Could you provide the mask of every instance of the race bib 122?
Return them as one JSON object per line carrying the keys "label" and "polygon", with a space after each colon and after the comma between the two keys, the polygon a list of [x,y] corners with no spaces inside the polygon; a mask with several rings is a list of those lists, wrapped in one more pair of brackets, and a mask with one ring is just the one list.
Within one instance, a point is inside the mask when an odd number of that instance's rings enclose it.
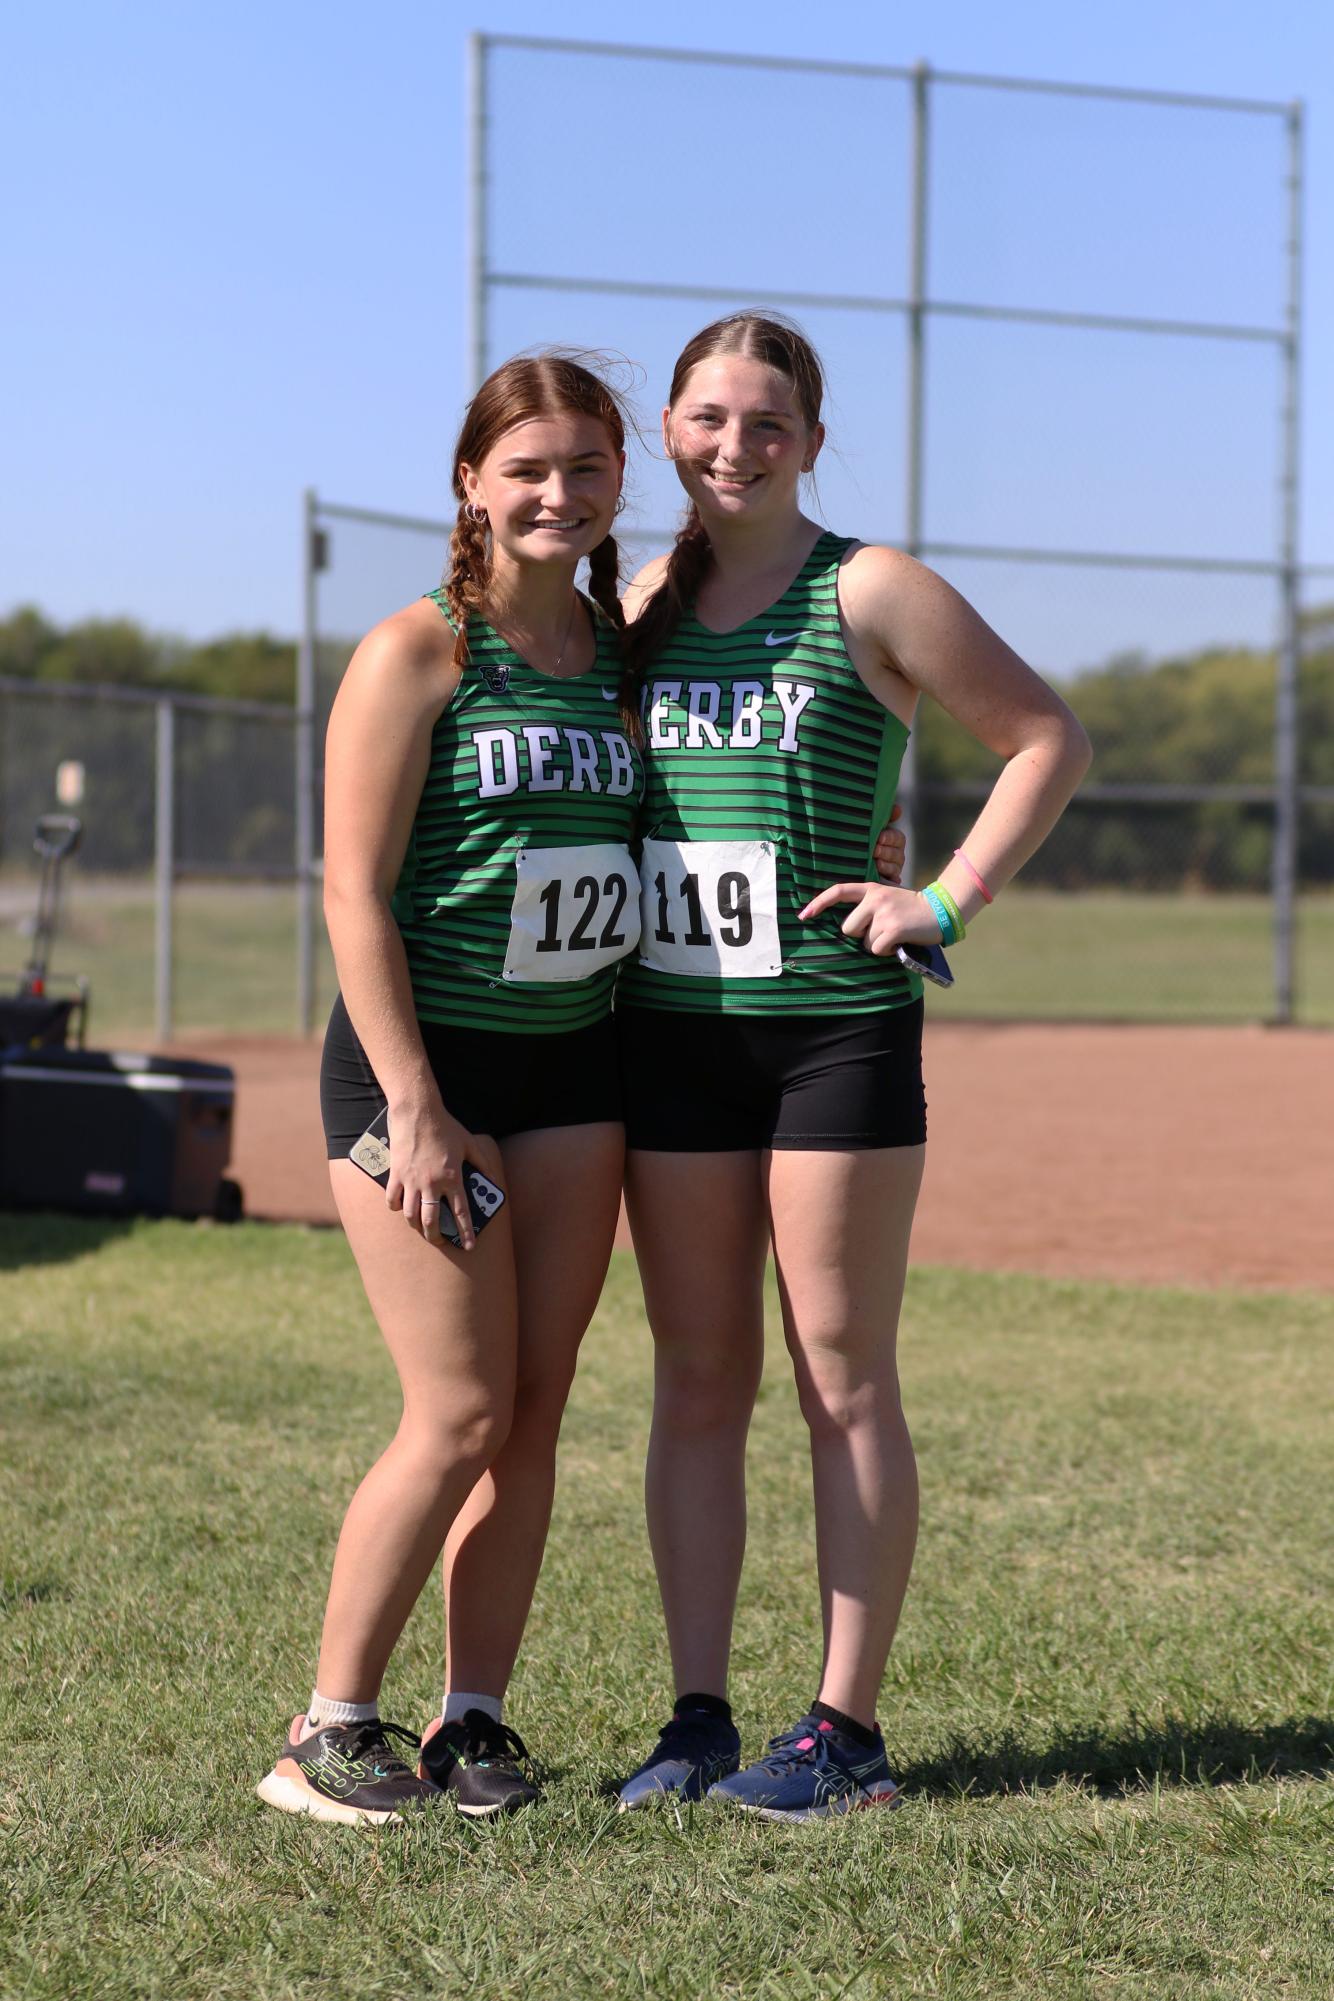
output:
{"label": "race bib 122", "polygon": [[524,848],[516,855],[516,883],[503,978],[517,982],[557,982],[584,978],[626,956],[639,941],[639,880],[628,848],[617,843],[564,848]]}

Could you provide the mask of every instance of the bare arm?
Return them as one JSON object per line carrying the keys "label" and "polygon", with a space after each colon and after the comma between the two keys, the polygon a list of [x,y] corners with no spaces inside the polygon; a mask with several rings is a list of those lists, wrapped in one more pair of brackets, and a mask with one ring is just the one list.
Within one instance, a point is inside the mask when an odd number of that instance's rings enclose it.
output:
{"label": "bare arm", "polygon": [[402,865],[429,764],[432,727],[453,692],[454,677],[434,629],[414,606],[377,626],[355,652],[333,706],[327,739],[324,908],[341,989],[351,1022],[388,1100],[393,1168],[388,1193],[391,1208],[404,1207],[411,1220],[438,1190],[447,1196],[461,1227],[468,1214],[456,1173],[456,1127],[444,1108],[424,1049],[413,1003],[406,951],[389,903]]}
{"label": "bare arm", "polygon": [[[925,567],[893,550],[867,547],[852,555],[840,576],[840,596],[855,660],[870,690],[901,715],[919,692],[930,695],[980,742],[1007,761],[963,846],[993,895],[1008,883],[1053,828],[1089,765],[1092,753],[1085,731],[1060,697],[1011,650],[954,589]],[[901,942],[931,942],[940,932],[918,898],[913,914],[906,907],[907,892],[883,891],[881,896],[898,900],[854,915],[872,950],[892,951]],[[951,856],[938,873],[968,921],[985,905],[971,871]],[[810,913],[853,898],[825,893],[809,907]]]}
{"label": "bare arm", "polygon": [[[1092,756],[1088,736],[1063,700],[1023,662],[950,585],[923,566],[893,551],[867,548],[849,562],[848,619],[854,631],[859,622],[882,651],[885,675],[895,675],[934,699],[977,740],[1007,761],[963,846],[993,893],[1008,883],[1051,831],[1087,770]],[[967,918],[984,902],[966,868],[952,858],[940,874]]]}

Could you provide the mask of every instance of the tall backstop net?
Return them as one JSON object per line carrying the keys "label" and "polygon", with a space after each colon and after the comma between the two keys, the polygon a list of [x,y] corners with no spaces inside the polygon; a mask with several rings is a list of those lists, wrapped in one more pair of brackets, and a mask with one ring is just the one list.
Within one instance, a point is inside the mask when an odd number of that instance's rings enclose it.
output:
{"label": "tall backstop net", "polygon": [[[796,316],[822,354],[829,376],[828,436],[811,505],[833,526],[916,553],[955,583],[1010,642],[1066,692],[1095,737],[1093,779],[1009,898],[1006,925],[978,926],[956,1005],[989,1013],[1334,1019],[1334,570],[1301,569],[1298,545],[1301,107],[901,68],[482,35],[471,43],[470,375],[474,383],[507,354],[547,343],[587,347],[634,363],[643,434],[632,457],[625,548],[631,563],[666,546],[681,498],[657,441],[657,417],[676,353],[706,319],[748,305]],[[321,715],[353,634],[376,615],[366,582],[412,564],[416,589],[439,574],[446,527],[310,502],[306,708]],[[916,730],[902,797],[920,865],[933,868],[974,816],[997,765],[929,704]],[[570,153],[569,184],[531,178],[553,104],[589,138]]]}

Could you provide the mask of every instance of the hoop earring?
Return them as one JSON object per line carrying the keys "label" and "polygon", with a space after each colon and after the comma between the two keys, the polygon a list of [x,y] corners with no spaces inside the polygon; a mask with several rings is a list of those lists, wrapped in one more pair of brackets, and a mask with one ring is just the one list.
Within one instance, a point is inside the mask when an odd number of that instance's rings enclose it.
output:
{"label": "hoop earring", "polygon": [[468,518],[475,523],[480,524],[488,520],[485,508],[474,502],[467,502],[464,510]]}
{"label": "hoop earring", "polygon": [[618,496],[614,509],[614,515],[619,516],[623,511],[626,505],[625,497],[623,494]]}

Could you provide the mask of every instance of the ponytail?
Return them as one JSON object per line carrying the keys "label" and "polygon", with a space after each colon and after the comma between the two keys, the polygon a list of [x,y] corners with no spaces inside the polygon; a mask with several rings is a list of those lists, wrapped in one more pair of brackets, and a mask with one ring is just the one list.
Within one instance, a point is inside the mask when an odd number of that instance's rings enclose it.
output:
{"label": "ponytail", "polygon": [[691,505],[670,553],[661,582],[646,601],[638,617],[626,627],[625,663],[618,692],[621,719],[635,742],[642,744],[643,732],[639,709],[639,696],[647,666],[666,647],[698,595],[712,560],[711,544],[696,507]]}

